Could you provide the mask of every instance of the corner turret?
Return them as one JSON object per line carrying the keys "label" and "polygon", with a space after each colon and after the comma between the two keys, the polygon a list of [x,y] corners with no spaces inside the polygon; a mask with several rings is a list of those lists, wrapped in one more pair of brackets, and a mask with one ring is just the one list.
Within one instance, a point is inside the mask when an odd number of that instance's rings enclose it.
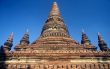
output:
{"label": "corner turret", "polygon": [[91,45],[91,42],[88,38],[85,32],[84,31],[83,29],[82,31],[82,37],[81,44],[90,45]]}
{"label": "corner turret", "polygon": [[100,48],[101,51],[107,51],[108,49],[106,42],[103,40],[101,35],[98,31],[98,44]]}
{"label": "corner turret", "polygon": [[10,51],[12,46],[13,46],[13,35],[14,37],[13,33],[13,31],[7,40],[4,44],[4,50],[6,51]]}
{"label": "corner turret", "polygon": [[30,43],[29,38],[29,32],[28,29],[20,41],[20,45],[24,45],[24,46],[29,44]]}
{"label": "corner turret", "polygon": [[82,31],[82,38],[81,43],[84,47],[85,49],[92,50],[96,50],[97,48],[91,44],[91,42],[84,31],[83,29]]}

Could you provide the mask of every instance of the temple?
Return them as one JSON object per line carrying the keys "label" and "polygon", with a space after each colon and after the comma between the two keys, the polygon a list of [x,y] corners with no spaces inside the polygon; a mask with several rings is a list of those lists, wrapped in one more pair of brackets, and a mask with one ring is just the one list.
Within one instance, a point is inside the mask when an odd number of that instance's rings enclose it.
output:
{"label": "temple", "polygon": [[61,15],[60,11],[58,7],[57,2],[54,2],[52,6],[51,10],[45,23],[43,27],[40,35],[39,38],[34,41],[35,42],[30,43],[29,38],[29,34],[28,30],[25,32],[19,43],[15,46],[14,51],[11,51],[11,49],[13,45],[13,38],[14,34],[12,32],[11,34],[4,44],[0,48],[0,69],[110,69],[110,50],[107,45],[105,41],[103,39],[100,33],[99,32],[97,36],[98,40],[98,43],[100,50],[97,50],[97,47],[92,44],[87,35],[83,30],[82,33],[82,38],[81,43],[78,43],[76,40],[72,39],[71,35],[70,35],[67,27]]}

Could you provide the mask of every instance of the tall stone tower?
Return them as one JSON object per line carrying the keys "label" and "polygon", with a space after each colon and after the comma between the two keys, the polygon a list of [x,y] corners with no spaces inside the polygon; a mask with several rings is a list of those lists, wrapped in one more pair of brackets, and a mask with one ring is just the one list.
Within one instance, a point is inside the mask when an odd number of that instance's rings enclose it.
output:
{"label": "tall stone tower", "polygon": [[51,9],[50,13],[47,20],[46,20],[41,32],[40,36],[37,40],[32,43],[30,43],[29,38],[29,32],[27,31],[24,35],[20,41],[18,45],[15,46],[15,51],[10,51],[10,48],[11,50],[13,40],[12,40],[13,35],[11,35],[9,40],[5,43],[1,50],[3,49],[3,51],[0,51],[1,54],[5,56],[1,56],[1,58],[5,58],[5,60],[0,60],[0,69],[110,69],[110,52],[108,46],[107,48],[107,44],[106,47],[104,41],[103,44],[100,35],[98,35],[99,45],[99,46],[101,49],[100,51],[92,44],[84,31],[82,33],[82,37],[81,44],[76,41],[73,39],[71,37],[63,19],[61,16],[61,15],[60,11],[56,2],[54,2]]}

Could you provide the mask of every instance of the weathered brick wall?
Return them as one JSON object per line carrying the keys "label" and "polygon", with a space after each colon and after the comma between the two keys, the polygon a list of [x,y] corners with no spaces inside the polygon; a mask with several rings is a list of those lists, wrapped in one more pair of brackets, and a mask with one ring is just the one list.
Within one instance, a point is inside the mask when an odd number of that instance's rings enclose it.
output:
{"label": "weathered brick wall", "polygon": [[87,63],[89,64],[60,64],[56,65],[58,64],[54,65],[42,65],[30,64],[32,65],[26,64],[12,64],[8,65],[7,69],[110,69],[110,63],[103,63],[105,64],[101,63],[91,63],[93,64],[89,63],[91,64]]}

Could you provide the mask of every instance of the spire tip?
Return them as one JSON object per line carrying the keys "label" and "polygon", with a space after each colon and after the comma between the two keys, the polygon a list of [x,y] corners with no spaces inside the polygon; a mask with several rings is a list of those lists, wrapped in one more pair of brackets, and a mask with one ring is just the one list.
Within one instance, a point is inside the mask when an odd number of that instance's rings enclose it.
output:
{"label": "spire tip", "polygon": [[14,34],[12,31],[9,38],[9,40],[13,40]]}
{"label": "spire tip", "polygon": [[56,0],[54,0],[51,10],[49,16],[60,16],[60,11],[58,6]]}
{"label": "spire tip", "polygon": [[100,31],[99,33],[98,31],[98,35],[101,35]]}
{"label": "spire tip", "polygon": [[26,29],[27,34],[29,31],[29,29]]}
{"label": "spire tip", "polygon": [[83,28],[82,29],[83,34],[85,32]]}

